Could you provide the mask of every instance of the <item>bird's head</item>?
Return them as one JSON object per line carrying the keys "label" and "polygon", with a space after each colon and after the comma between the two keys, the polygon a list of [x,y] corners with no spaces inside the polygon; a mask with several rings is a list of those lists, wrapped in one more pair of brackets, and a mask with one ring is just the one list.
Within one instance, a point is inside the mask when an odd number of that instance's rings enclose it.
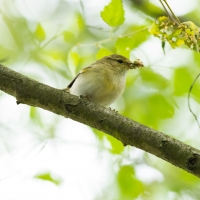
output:
{"label": "bird's head", "polygon": [[139,67],[143,67],[143,65],[141,61],[137,60],[133,62],[132,62],[127,58],[121,55],[116,54],[112,54],[112,55],[104,57],[104,59],[105,59],[113,66],[117,69],[120,69],[126,71],[130,69],[134,69]]}

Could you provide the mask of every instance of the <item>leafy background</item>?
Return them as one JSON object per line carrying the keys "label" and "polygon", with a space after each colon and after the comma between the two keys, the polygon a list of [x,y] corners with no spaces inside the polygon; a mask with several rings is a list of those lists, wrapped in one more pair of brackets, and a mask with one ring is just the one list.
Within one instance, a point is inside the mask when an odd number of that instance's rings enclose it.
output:
{"label": "leafy background", "polygon": [[[161,45],[161,41],[150,34],[146,28],[150,27],[156,18],[165,14],[158,0],[146,1],[124,0],[122,5],[121,0],[101,1],[83,0],[79,1],[61,0],[42,1],[36,0],[0,0],[0,59],[2,64],[27,76],[56,88],[64,88],[79,70],[106,55],[114,53],[123,54],[132,60],[140,58],[146,67],[130,71],[128,75],[126,89],[122,97],[111,106],[121,114],[141,123],[163,132],[194,147],[199,148],[200,142],[200,131],[196,122],[188,109],[187,98],[189,88],[199,71],[200,55],[183,46],[173,49],[166,42],[164,55]],[[81,124],[40,109],[23,105],[16,105],[14,98],[0,91],[0,169],[0,195],[3,200],[18,199],[67,199],[95,200],[106,199],[110,200],[149,199],[188,199],[199,199],[200,193],[200,182],[198,178],[185,172],[158,158],[134,147],[125,147],[118,141],[110,136]],[[193,21],[198,27],[200,3],[198,0],[186,1],[177,0],[176,2],[168,0],[168,2],[181,21]],[[199,104],[200,81],[196,82],[191,95],[191,106],[198,117],[200,111]]]}

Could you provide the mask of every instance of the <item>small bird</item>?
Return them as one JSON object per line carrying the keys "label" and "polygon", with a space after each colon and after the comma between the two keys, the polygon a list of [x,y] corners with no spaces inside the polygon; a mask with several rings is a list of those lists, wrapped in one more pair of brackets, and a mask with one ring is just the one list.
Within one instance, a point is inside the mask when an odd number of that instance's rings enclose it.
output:
{"label": "small bird", "polygon": [[130,60],[120,55],[114,54],[112,55],[103,57],[102,59],[98,60],[90,65],[90,66],[85,68],[80,71],[72,81],[68,84],[67,88],[63,89],[74,95],[79,96],[86,96],[90,100],[100,105],[104,106],[108,106],[114,102],[117,98],[121,96],[125,89],[126,77],[128,70],[131,69],[144,66],[139,59],[132,63]]}

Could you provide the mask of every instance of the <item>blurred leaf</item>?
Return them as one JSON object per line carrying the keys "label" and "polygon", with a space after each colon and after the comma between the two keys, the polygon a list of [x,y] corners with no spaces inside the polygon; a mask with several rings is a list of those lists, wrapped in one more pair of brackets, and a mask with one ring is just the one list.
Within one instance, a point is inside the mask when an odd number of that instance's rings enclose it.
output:
{"label": "blurred leaf", "polygon": [[36,108],[34,107],[30,107],[30,118],[33,119],[36,117]]}
{"label": "blurred leaf", "polygon": [[149,67],[147,68],[148,67],[144,68],[143,68],[139,71],[140,75],[141,78],[143,83],[144,83],[146,87],[151,87],[159,89],[164,89],[168,87],[169,87],[169,81],[163,76],[159,74],[154,71]]}
{"label": "blurred leaf", "polygon": [[77,52],[70,52],[70,57],[72,61],[74,66],[77,67],[79,63],[79,58],[80,60],[79,55]]}
{"label": "blurred leaf", "polygon": [[46,34],[43,28],[39,22],[38,24],[34,34],[36,39],[40,42],[44,41],[46,38]]}
{"label": "blurred leaf", "polygon": [[99,59],[104,58],[102,57],[107,56],[113,54],[111,50],[110,52],[110,50],[105,48],[101,48],[101,50],[100,48],[96,55],[96,58]]}
{"label": "blurred leaf", "polygon": [[100,14],[102,18],[109,26],[114,27],[119,26],[123,24],[125,19],[124,16],[124,11],[123,7],[122,0],[111,0],[111,1],[108,5],[104,7],[104,9]]}
{"label": "blurred leaf", "polygon": [[76,37],[75,36],[72,32],[68,31],[64,31],[64,38],[65,42],[70,43],[74,43],[76,41]]}
{"label": "blurred leaf", "polygon": [[147,31],[144,31],[134,34],[134,32],[138,30],[138,29],[141,30],[145,27],[138,27],[134,26],[129,28],[124,32],[133,32],[133,35],[130,35],[132,36],[117,39],[115,46],[117,53],[122,55],[126,57],[130,57],[130,52],[135,48],[144,42],[147,38],[149,34]]}
{"label": "blurred leaf", "polygon": [[193,77],[189,68],[187,67],[184,67],[176,69],[174,75],[173,79],[174,85],[174,94],[179,96],[184,95],[184,94],[189,92],[190,85],[191,85],[193,81]]}
{"label": "blurred leaf", "polygon": [[139,45],[147,40],[149,36],[149,33],[147,29],[147,26],[136,25],[132,25],[130,26],[125,30],[124,34],[128,34],[130,35],[125,38],[131,38],[133,39],[134,47],[140,46]]}
{"label": "blurred leaf", "polygon": [[85,24],[84,19],[81,14],[78,13],[77,16],[77,20],[79,31],[80,32],[82,32],[85,28]]}
{"label": "blurred leaf", "polygon": [[103,140],[105,137],[105,133],[96,129],[92,128],[94,129],[92,129],[96,136],[98,140],[103,141]]}
{"label": "blurred leaf", "polygon": [[[171,166],[166,169],[166,172],[167,170],[169,174],[170,173],[169,171],[170,169],[177,173],[174,173],[176,174],[170,177],[174,180],[173,181],[166,178],[166,184],[168,184],[168,188],[173,191],[180,192],[185,188],[186,189],[192,189],[193,187],[197,187],[198,190],[198,186],[196,186],[200,184],[200,183],[199,179],[193,175],[189,174],[189,173],[182,170],[178,170],[175,168]],[[176,182],[177,178],[179,180],[178,185]]]}
{"label": "blurred leaf", "polygon": [[65,59],[65,54],[64,56],[63,52],[51,51],[53,52],[48,52],[48,53],[53,59],[57,60],[61,60]]}
{"label": "blurred leaf", "polygon": [[174,114],[175,110],[174,105],[171,104],[165,96],[155,93],[157,94],[152,95],[148,100],[148,112],[151,113],[157,117],[157,118],[162,119],[171,118]]}
{"label": "blurred leaf", "polygon": [[7,62],[7,61],[11,61],[11,58],[14,59],[19,56],[19,52],[16,51],[12,49],[11,51],[7,46],[2,46],[0,43],[0,63]]}
{"label": "blurred leaf", "polygon": [[62,182],[61,178],[57,178],[51,177],[53,176],[49,173],[45,173],[43,174],[39,174],[35,176],[35,178],[40,179],[42,180],[51,182],[58,186],[58,184],[59,186]]}
{"label": "blurred leaf", "polygon": [[117,53],[126,57],[130,57],[130,51],[133,49],[134,45],[134,40],[133,42],[132,38],[120,38],[118,39],[117,40],[115,46],[117,50]]}
{"label": "blurred leaf", "polygon": [[124,151],[124,147],[122,143],[122,142],[111,136],[106,134],[106,137],[110,143],[112,147],[111,152],[115,154],[119,154],[122,153],[123,149]]}
{"label": "blurred leaf", "polygon": [[41,117],[39,111],[38,113],[38,108],[32,107],[31,105],[30,110],[30,117],[32,121],[33,119],[33,123],[34,122],[38,125],[43,128],[43,125]]}
{"label": "blurred leaf", "polygon": [[178,192],[182,192],[184,190],[192,190],[196,189],[200,193],[199,189],[200,183],[200,179],[197,177],[185,171],[174,166],[167,162],[163,161],[159,162],[159,166],[157,163],[157,161],[154,161],[156,162],[152,165],[155,167],[165,175],[165,179],[164,184],[165,187],[172,191]]}
{"label": "blurred leaf", "polygon": [[5,62],[9,60],[9,56],[2,58],[0,58],[0,63],[1,63]]}
{"label": "blurred leaf", "polygon": [[[3,10],[2,8],[1,10],[1,16],[3,20],[6,24],[7,25],[6,29],[8,28],[10,33],[5,36],[5,39],[7,39],[11,40],[11,37],[14,41],[13,46],[12,48],[16,48],[17,45],[17,47],[20,52],[24,49],[25,43],[24,36],[29,36],[31,35],[27,24],[27,19],[23,18],[16,17],[10,15],[10,17],[8,13],[6,13],[2,12]],[[3,25],[1,20],[1,25],[3,30]],[[4,38],[2,35],[2,31],[1,34],[1,38]],[[23,30],[24,31],[19,31],[19,30]],[[28,35],[27,33],[28,31]],[[16,50],[15,51],[16,53]]]}
{"label": "blurred leaf", "polygon": [[144,187],[142,183],[142,182],[137,179],[136,180],[135,173],[133,167],[129,166],[124,166],[122,167],[121,167],[118,173],[118,183],[121,191],[124,196],[135,198],[142,194],[144,191]]}
{"label": "blurred leaf", "polygon": [[168,41],[169,43],[172,47],[173,48],[177,47],[183,44],[187,45],[189,48],[198,52],[199,52],[200,44],[199,36],[200,30],[200,28],[190,21],[181,23],[182,24],[178,25],[169,18],[164,16],[160,17],[152,24],[152,25],[149,30],[149,32],[155,36],[160,38],[163,41]]}

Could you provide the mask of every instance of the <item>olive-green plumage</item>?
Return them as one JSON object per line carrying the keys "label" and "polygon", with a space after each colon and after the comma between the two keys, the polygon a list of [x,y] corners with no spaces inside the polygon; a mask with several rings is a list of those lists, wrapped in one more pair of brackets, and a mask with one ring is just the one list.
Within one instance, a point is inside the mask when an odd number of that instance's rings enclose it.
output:
{"label": "olive-green plumage", "polygon": [[114,55],[104,57],[92,64],[88,67],[81,70],[79,74],[70,82],[66,89],[72,94],[78,96],[82,95],[87,96],[90,100],[103,106],[108,106],[114,102],[119,96],[121,96],[124,90],[126,81],[126,75],[129,69],[133,68],[133,63],[128,59],[121,55],[113,54]]}

